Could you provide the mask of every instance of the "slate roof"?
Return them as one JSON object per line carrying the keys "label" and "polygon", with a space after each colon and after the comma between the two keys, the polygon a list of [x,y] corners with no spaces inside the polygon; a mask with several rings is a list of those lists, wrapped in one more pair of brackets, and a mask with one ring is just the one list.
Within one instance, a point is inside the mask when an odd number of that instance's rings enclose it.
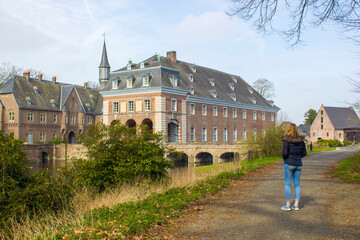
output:
{"label": "slate roof", "polygon": [[[19,76],[13,76],[0,90],[0,94],[4,94],[13,93],[19,108],[34,109],[56,111],[64,111],[68,110],[64,106],[72,90],[75,89],[81,101],[83,107],[83,111],[87,113],[96,114],[101,113],[101,107],[99,111],[99,105],[102,105],[102,98],[99,93],[99,90],[93,89],[86,89],[81,86],[72,85],[64,83],[59,83],[53,84],[52,81],[33,79],[35,78],[30,78],[28,83],[25,77]],[[30,99],[31,104],[27,104],[27,99]],[[52,104],[55,103],[55,106]]]}
{"label": "slate roof", "polygon": [[335,128],[336,129],[343,129],[360,128],[360,121],[357,115],[353,109],[351,108],[331,107],[327,107],[323,106],[328,115],[331,121]]}
{"label": "slate roof", "polygon": [[106,45],[104,40],[103,50],[101,62],[99,68],[103,67],[107,68],[111,68],[110,67],[107,56]]}
{"label": "slate roof", "polygon": [[[172,62],[170,58],[164,57],[160,57],[155,55],[137,64],[131,62],[131,70],[128,70],[126,66],[110,73],[110,79],[106,84],[101,91],[127,90],[127,86],[126,79],[131,77],[135,80],[132,89],[140,88],[158,87],[167,87],[189,91],[193,88],[194,92],[192,96],[197,97],[221,100],[246,104],[263,106],[278,109],[273,103],[268,101],[258,93],[240,77],[216,70],[193,64],[177,60],[177,63]],[[145,75],[149,75],[150,82],[148,87],[143,86],[141,78]],[[118,89],[112,89],[112,80],[117,79],[120,81]],[[175,76],[178,80],[178,86],[174,87],[170,79]],[[145,66],[143,69],[140,66],[142,62]],[[216,90],[216,99],[213,94]],[[212,86],[211,81],[216,83]],[[193,81],[190,80],[192,76]]]}
{"label": "slate roof", "polygon": [[304,136],[310,136],[310,129],[311,125],[309,124],[300,124],[298,127],[299,132]]}

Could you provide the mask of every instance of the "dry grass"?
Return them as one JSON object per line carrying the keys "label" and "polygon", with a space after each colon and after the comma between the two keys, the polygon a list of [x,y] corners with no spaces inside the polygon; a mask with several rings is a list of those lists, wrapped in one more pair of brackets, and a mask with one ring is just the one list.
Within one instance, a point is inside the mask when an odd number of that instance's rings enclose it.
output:
{"label": "dry grass", "polygon": [[[64,226],[70,226],[74,229],[82,229],[81,223],[85,212],[104,206],[111,207],[117,204],[132,201],[142,200],[147,197],[152,193],[161,193],[172,187],[183,187],[193,185],[202,180],[226,171],[234,171],[241,166],[241,163],[237,162],[236,163],[218,164],[201,171],[197,171],[193,168],[179,168],[170,170],[171,182],[170,184],[161,184],[148,186],[150,184],[137,184],[137,186],[123,186],[104,193],[100,195],[96,195],[86,189],[84,189],[76,194],[73,200],[73,205],[76,207],[74,213],[67,211],[60,215],[48,214],[42,217],[31,219],[27,217],[22,222],[18,223],[14,221],[10,230],[12,237],[11,239],[17,240],[28,239],[53,239],[57,232]],[[0,234],[0,239],[10,239],[1,229]]]}

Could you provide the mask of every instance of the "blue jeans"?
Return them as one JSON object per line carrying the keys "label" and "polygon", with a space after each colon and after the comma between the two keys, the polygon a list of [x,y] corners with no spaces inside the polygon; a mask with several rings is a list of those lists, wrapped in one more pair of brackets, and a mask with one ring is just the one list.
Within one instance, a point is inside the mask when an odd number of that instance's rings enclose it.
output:
{"label": "blue jeans", "polygon": [[286,164],[284,164],[284,170],[285,190],[285,197],[286,201],[290,201],[291,197],[291,188],[292,182],[294,183],[295,193],[295,201],[299,201],[300,199],[301,190],[300,185],[300,177],[302,169],[302,166],[293,166]]}

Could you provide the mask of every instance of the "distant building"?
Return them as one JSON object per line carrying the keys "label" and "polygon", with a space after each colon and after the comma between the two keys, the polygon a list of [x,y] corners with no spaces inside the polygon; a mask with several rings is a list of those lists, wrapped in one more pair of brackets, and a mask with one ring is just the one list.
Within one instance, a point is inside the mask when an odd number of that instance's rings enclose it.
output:
{"label": "distant building", "polygon": [[79,86],[57,82],[54,76],[51,81],[43,80],[41,73],[35,78],[30,78],[30,72],[24,72],[24,76],[16,76],[9,80],[0,91],[0,129],[8,133],[13,132],[16,138],[22,139],[29,144],[40,142],[46,143],[51,141],[56,137],[63,138],[70,143],[76,143],[76,138],[80,133],[84,133],[90,125],[94,124],[96,115],[101,115],[102,103],[102,97],[97,90],[87,88],[87,83],[83,86]]}
{"label": "distant building", "polygon": [[357,143],[360,141],[360,120],[355,112],[352,107],[347,108],[335,107],[328,107],[321,105],[316,117],[310,128],[310,141],[315,142],[319,139],[336,139],[340,141],[346,140]]}
{"label": "distant building", "polygon": [[306,141],[309,141],[310,137],[310,129],[311,125],[309,124],[300,124],[298,127],[298,129],[301,135],[304,136]]}

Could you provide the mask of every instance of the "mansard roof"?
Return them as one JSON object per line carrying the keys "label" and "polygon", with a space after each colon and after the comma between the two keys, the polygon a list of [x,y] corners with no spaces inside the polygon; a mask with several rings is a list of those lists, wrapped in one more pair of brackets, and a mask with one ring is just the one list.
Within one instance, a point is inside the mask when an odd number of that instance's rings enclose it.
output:
{"label": "mansard roof", "polygon": [[355,112],[352,107],[347,108],[337,107],[328,107],[324,106],[324,108],[335,128],[336,129],[345,129],[360,128],[360,120]]}
{"label": "mansard roof", "polygon": [[[131,89],[142,89],[160,87],[165,87],[187,91],[190,96],[197,98],[201,98],[225,101],[235,103],[260,106],[271,108],[275,110],[279,109],[270,102],[265,99],[240,77],[220,71],[205,67],[177,60],[175,64],[170,58],[157,55],[155,55],[139,63],[130,63],[126,66],[110,73],[110,79],[101,91],[106,92],[125,90],[129,90],[126,79],[133,78],[133,85]],[[143,75],[149,76],[149,86],[143,86]],[[117,80],[119,84],[117,89],[112,89],[112,80]],[[174,86],[172,82],[175,76],[177,80],[177,86]]]}
{"label": "mansard roof", "polygon": [[[28,82],[25,77],[19,76],[13,76],[0,90],[0,94],[4,94],[13,93],[19,108],[34,109],[56,111],[66,111],[65,104],[70,94],[73,90],[76,91],[81,103],[84,108],[84,112],[94,114],[101,113],[101,109],[98,105],[102,105],[102,98],[97,89],[85,89],[85,87],[56,82],[55,85],[52,81],[33,79],[35,78],[30,78]],[[28,101],[32,102],[29,105]]]}

